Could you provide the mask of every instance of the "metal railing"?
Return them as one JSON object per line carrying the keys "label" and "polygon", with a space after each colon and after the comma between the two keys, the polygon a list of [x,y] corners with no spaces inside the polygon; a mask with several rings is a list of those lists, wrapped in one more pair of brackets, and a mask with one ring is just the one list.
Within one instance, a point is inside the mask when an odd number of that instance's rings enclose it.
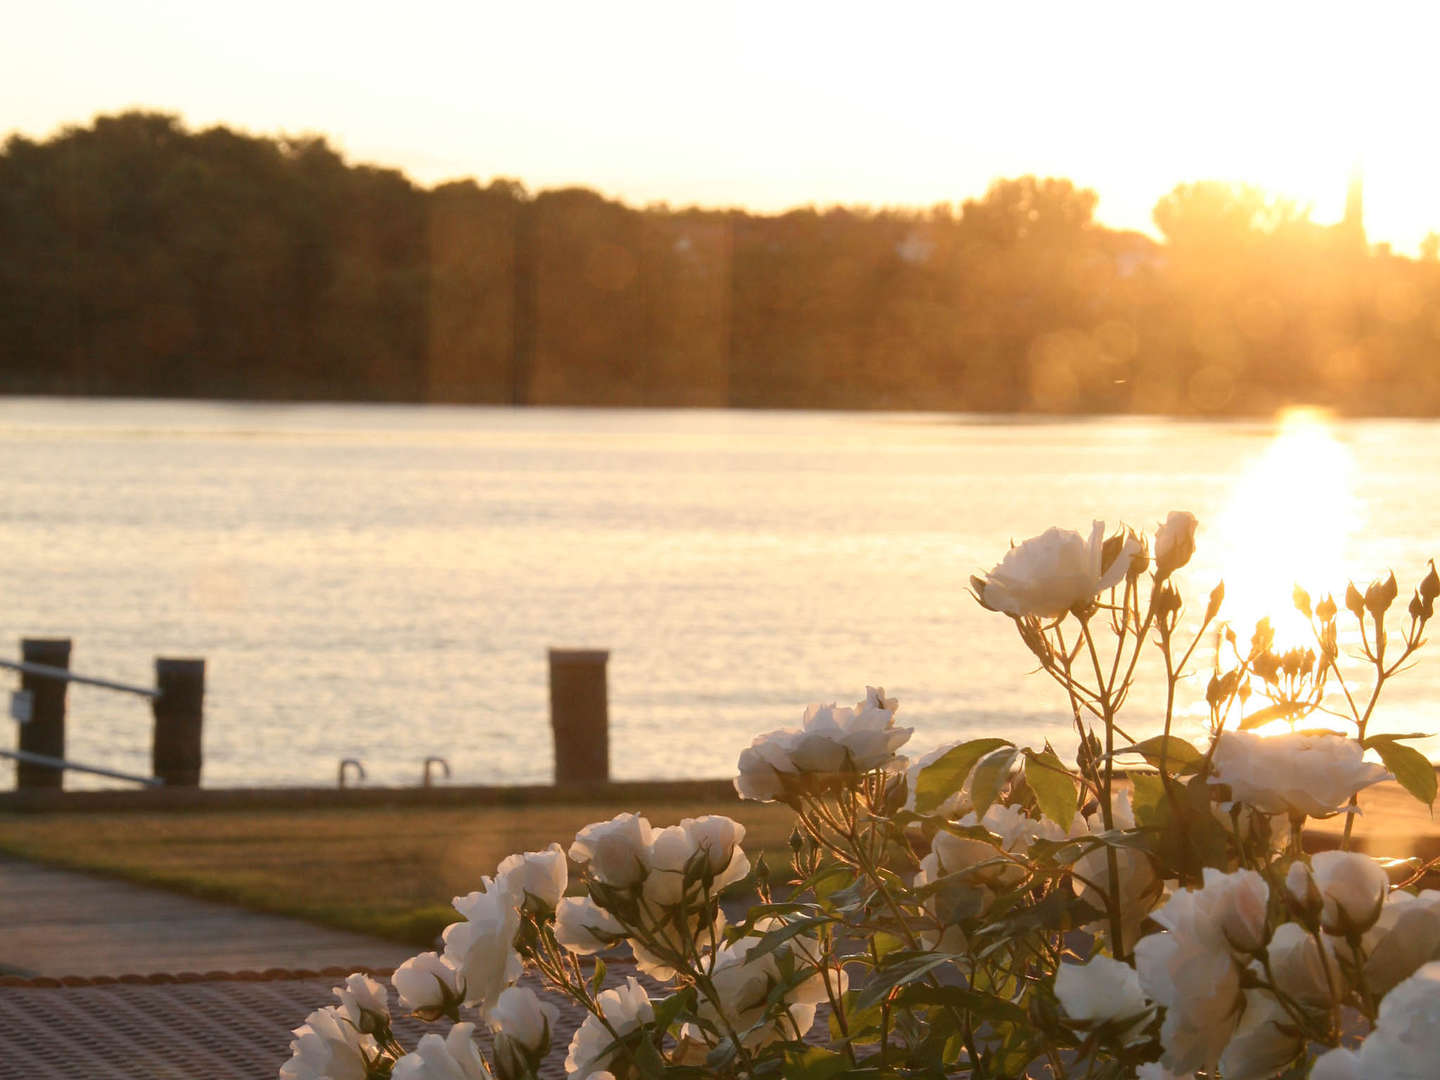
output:
{"label": "metal railing", "polygon": [[[16,760],[16,788],[62,788],[64,771],[77,771],[148,786],[199,786],[205,664],[204,660],[159,658],[155,660],[156,685],[151,687],[80,674],[69,670],[70,639],[23,639],[21,661],[0,660],[0,668],[20,673],[23,686],[12,700],[11,713],[20,723],[16,750],[0,750],[0,757]],[[71,683],[143,697],[150,702],[153,714],[152,777],[70,760],[65,752],[66,692]]]}

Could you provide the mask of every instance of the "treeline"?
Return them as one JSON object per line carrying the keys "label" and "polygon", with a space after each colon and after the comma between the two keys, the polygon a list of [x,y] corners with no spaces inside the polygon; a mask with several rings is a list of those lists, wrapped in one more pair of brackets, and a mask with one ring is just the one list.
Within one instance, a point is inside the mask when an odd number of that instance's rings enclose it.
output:
{"label": "treeline", "polygon": [[1433,237],[1418,261],[1368,247],[1358,215],[1330,228],[1253,188],[1204,182],[1176,187],[1154,209],[1165,244],[1094,223],[1095,194],[1061,179],[998,180],[982,199],[923,210],[800,210],[773,217],[732,211],[633,209],[580,188],[530,193],[511,180],[418,188],[397,171],[348,165],[321,139],[261,139],[219,128],[190,133],[169,115],[126,112],[39,142],[12,136],[0,156],[0,392],[561,404],[915,408],[978,411],[1246,414],[1301,400],[1369,414],[1440,415],[1440,266]]}

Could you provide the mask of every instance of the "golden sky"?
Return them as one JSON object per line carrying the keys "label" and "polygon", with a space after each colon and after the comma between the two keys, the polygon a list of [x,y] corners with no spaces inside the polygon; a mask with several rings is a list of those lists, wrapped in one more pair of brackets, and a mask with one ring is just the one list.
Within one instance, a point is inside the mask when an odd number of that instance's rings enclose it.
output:
{"label": "golden sky", "polygon": [[0,43],[0,129],[44,137],[63,125],[132,106],[178,112],[191,127],[220,123],[259,134],[323,133],[352,160],[397,166],[423,184],[463,176],[519,178],[532,188],[580,183],[628,201],[778,209],[807,204],[931,205],[977,195],[994,177],[1034,173],[1065,176],[1098,190],[1100,221],[1152,231],[1149,209],[1177,182],[1202,179],[1247,180],[1311,204],[1317,221],[1337,220],[1352,164],[1363,162],[1369,235],[1407,252],[1440,223],[1440,152],[1433,137],[1434,63],[1440,8],[1416,3],[994,3],[682,2],[488,2],[336,3],[254,0],[247,4],[50,0],[11,7]]}

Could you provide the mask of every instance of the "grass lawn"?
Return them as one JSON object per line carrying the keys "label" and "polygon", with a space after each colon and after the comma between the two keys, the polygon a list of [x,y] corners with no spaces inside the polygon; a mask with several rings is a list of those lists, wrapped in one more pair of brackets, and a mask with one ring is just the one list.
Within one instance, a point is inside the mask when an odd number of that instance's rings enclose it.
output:
{"label": "grass lawn", "polygon": [[555,840],[566,848],[579,828],[626,810],[640,810],[656,827],[712,812],[725,813],[747,826],[744,848],[752,860],[763,850],[772,868],[786,865],[793,815],[786,807],[751,803],[720,805],[675,801],[638,806],[591,803],[472,807],[392,807],[25,814],[0,814],[0,852],[71,868],[97,871],[194,895],[237,903],[252,909],[295,916],[419,945],[429,945],[438,931],[458,917],[448,903],[453,896],[470,892],[509,853],[542,848]]}

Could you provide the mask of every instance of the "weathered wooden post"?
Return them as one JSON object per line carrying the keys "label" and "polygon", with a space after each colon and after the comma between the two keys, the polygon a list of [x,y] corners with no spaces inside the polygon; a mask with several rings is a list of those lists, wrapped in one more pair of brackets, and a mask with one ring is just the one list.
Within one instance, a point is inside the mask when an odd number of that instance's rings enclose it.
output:
{"label": "weathered wooden post", "polygon": [[[67,680],[51,676],[22,672],[21,690],[31,695],[30,720],[19,727],[19,749],[56,758],[65,757],[65,720]],[[68,639],[48,639],[26,638],[21,640],[21,658],[24,663],[39,664],[68,670],[72,641]],[[18,762],[16,777],[16,788],[63,788],[63,774],[61,770],[31,763]]]}
{"label": "weathered wooden post", "polygon": [[161,695],[153,701],[154,723],[152,766],[154,775],[163,780],[166,786],[199,787],[202,760],[202,739],[205,663],[203,659],[156,658],[156,685]]}
{"label": "weathered wooden post", "polygon": [[564,650],[551,648],[549,652],[551,718],[554,741],[554,781],[557,786],[594,784],[608,781],[608,696],[606,670],[608,650]]}

